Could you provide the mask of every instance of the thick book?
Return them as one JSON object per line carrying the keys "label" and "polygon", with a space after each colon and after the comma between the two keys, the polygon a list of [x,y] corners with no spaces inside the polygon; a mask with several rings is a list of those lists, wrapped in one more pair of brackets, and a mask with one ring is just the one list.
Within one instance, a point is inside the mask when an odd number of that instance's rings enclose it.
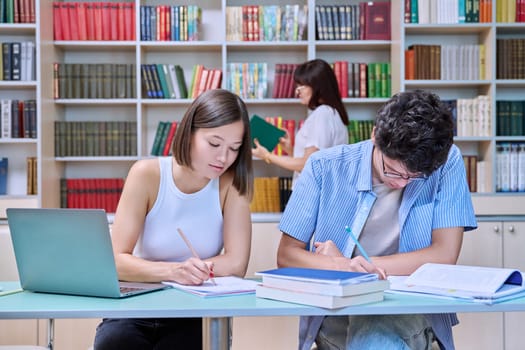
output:
{"label": "thick book", "polygon": [[426,263],[409,276],[388,276],[391,284],[389,292],[414,293],[449,298],[455,298],[490,304],[525,296],[525,289],[523,273],[515,269],[477,266]]}
{"label": "thick book", "polygon": [[382,301],[384,298],[384,292],[380,291],[362,294],[345,296],[338,296],[317,294],[270,287],[262,285],[257,285],[256,290],[256,297],[276,300],[299,304],[315,306],[330,309],[340,308],[350,306]]}
{"label": "thick book", "polygon": [[365,3],[365,7],[364,20],[365,24],[364,31],[364,40],[391,40],[391,27],[390,20],[391,12],[390,8],[391,6],[390,2],[380,2],[376,1],[374,2],[369,2]]}
{"label": "thick book", "polygon": [[222,277],[214,277],[215,284],[210,280],[205,281],[202,285],[185,285],[169,281],[163,281],[163,283],[177,289],[204,297],[212,297],[255,293],[255,289],[258,283],[257,281],[233,276],[226,276]]}
{"label": "thick book", "polygon": [[262,277],[263,284],[265,283],[265,279],[269,277],[274,278],[279,278],[283,280],[301,281],[305,282],[322,283],[329,285],[337,285],[356,284],[366,282],[374,281],[378,280],[378,274],[346,271],[305,268],[297,267],[284,267],[270,270],[256,272],[256,275]]}
{"label": "thick book", "polygon": [[364,282],[358,282],[351,280],[347,283],[336,284],[332,283],[328,283],[324,281],[320,282],[316,282],[303,280],[286,279],[279,277],[273,277],[269,276],[263,276],[262,286],[293,291],[301,291],[307,293],[328,295],[335,296],[346,296],[383,291],[389,288],[389,280],[376,280]]}
{"label": "thick book", "polygon": [[251,138],[253,147],[255,147],[254,140],[255,139],[271,153],[279,143],[279,139],[285,135],[285,131],[267,122],[262,118],[257,115],[253,115],[250,121]]}

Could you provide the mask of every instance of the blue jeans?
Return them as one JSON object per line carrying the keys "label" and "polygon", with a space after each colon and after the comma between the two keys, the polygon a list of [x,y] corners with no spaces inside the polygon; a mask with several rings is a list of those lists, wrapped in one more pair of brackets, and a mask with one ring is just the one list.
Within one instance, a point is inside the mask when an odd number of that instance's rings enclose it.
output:
{"label": "blue jeans", "polygon": [[186,349],[193,350],[202,350],[202,318],[156,319],[147,319],[104,319],[97,327],[94,344],[94,350],[113,350],[117,349],[136,350]]}
{"label": "blue jeans", "polygon": [[432,343],[434,339],[434,335],[431,327],[424,315],[372,315],[370,316],[330,316],[325,318],[318,333],[316,340],[316,344],[319,350],[352,350],[356,349],[361,350],[370,349],[407,350],[411,349],[424,350],[428,350],[432,349]]}

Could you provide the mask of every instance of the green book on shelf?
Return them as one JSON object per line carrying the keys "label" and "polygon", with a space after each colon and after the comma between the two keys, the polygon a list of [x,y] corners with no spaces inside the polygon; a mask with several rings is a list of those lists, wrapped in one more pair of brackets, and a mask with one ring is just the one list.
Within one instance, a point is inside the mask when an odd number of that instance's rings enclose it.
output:
{"label": "green book on shelf", "polygon": [[285,135],[285,131],[267,122],[262,118],[257,115],[253,115],[250,120],[251,138],[252,142],[252,146],[255,147],[254,140],[257,139],[261,145],[265,147],[269,152],[272,152],[279,142],[279,139]]}

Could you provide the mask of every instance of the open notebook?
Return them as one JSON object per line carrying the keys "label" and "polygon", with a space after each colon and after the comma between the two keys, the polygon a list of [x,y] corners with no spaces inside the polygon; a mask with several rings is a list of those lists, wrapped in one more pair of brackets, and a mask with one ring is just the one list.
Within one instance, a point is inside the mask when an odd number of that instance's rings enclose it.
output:
{"label": "open notebook", "polygon": [[8,208],[6,211],[21,285],[24,290],[41,292],[116,298],[129,296],[166,288],[163,284],[119,282],[113,253],[107,216],[103,209],[80,209]]}

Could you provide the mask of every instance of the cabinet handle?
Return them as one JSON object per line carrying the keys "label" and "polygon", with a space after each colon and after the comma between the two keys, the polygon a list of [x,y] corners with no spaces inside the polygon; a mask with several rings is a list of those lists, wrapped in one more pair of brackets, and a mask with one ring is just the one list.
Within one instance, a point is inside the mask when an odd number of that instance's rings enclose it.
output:
{"label": "cabinet handle", "polygon": [[500,229],[499,226],[494,226],[493,229],[494,232],[497,233],[501,230]]}
{"label": "cabinet handle", "polygon": [[508,227],[508,231],[511,233],[514,233],[515,231],[515,229],[513,225],[511,225]]}

